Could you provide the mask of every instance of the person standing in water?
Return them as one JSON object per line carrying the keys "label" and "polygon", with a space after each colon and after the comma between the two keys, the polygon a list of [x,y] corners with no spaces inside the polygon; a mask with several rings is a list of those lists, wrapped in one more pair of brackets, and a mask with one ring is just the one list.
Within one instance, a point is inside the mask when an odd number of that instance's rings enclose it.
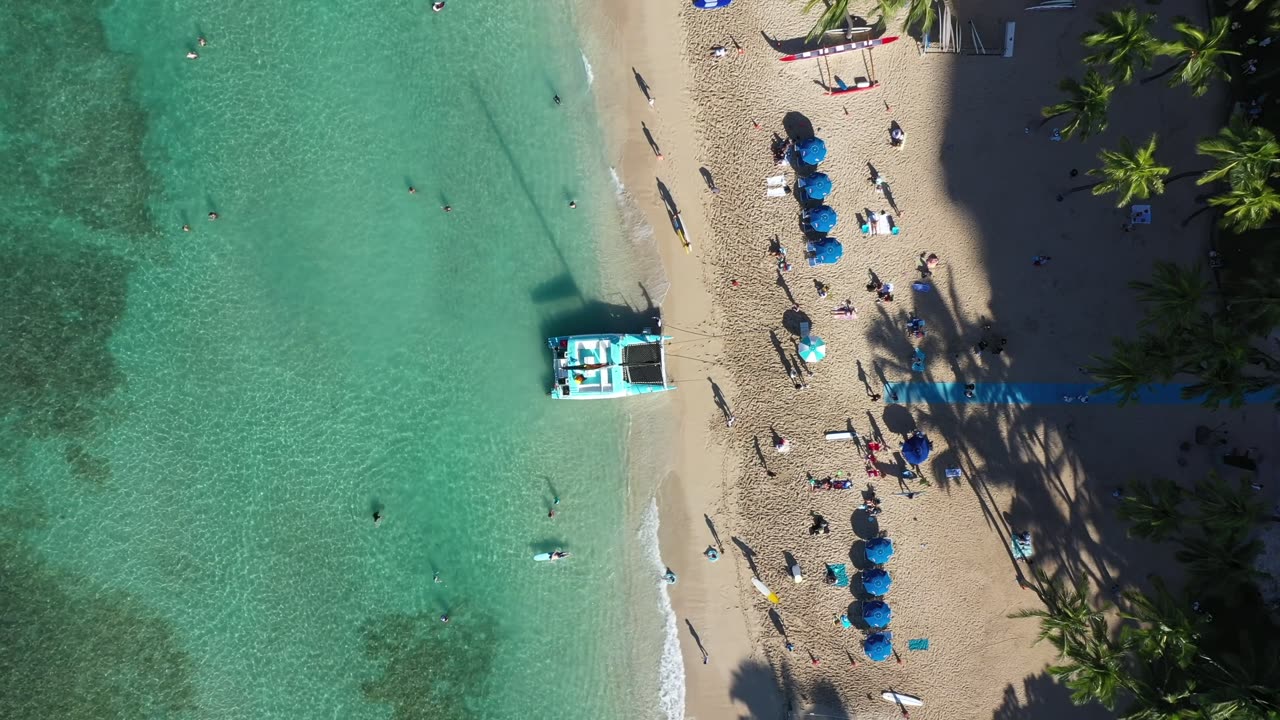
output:
{"label": "person standing in water", "polygon": [[553,98],[554,103],[558,106],[562,103],[560,96],[557,93]]}
{"label": "person standing in water", "polygon": [[380,510],[375,510],[372,515],[375,528],[380,527],[382,521],[384,517]]}

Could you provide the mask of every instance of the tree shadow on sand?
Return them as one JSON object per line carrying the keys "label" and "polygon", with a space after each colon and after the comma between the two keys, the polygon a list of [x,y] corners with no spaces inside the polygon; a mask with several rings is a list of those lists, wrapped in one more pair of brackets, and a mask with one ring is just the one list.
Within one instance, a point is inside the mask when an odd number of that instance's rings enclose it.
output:
{"label": "tree shadow on sand", "polygon": [[993,713],[992,720],[1110,720],[1116,716],[1097,703],[1081,706],[1074,705],[1070,699],[1070,692],[1045,673],[1030,675],[1023,679],[1023,691],[1026,701],[1019,700],[1012,684],[1006,686],[1001,703]]}

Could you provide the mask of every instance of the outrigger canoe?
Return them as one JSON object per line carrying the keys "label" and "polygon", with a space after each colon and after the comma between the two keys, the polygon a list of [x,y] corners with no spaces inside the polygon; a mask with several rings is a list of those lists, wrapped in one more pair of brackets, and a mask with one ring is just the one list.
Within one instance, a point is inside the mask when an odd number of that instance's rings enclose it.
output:
{"label": "outrigger canoe", "polygon": [[868,49],[889,44],[899,39],[896,35],[880,38],[820,48],[802,53],[783,56],[779,60],[783,62],[791,62],[799,60],[813,59],[852,51]]}
{"label": "outrigger canoe", "polygon": [[823,93],[828,96],[838,96],[874,89],[880,86],[878,82],[871,82],[864,85],[855,85],[842,88],[832,89]]}

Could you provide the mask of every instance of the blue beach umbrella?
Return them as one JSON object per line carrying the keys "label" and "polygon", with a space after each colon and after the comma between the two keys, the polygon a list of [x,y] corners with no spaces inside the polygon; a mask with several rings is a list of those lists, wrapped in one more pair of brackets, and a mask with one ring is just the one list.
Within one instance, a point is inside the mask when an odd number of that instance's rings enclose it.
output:
{"label": "blue beach umbrella", "polygon": [[819,138],[815,137],[802,142],[798,144],[797,148],[799,152],[801,160],[807,164],[815,166],[819,164],[825,160],[827,156],[827,149],[824,141]]}
{"label": "blue beach umbrella", "polygon": [[877,565],[882,565],[888,562],[894,556],[894,548],[891,540],[887,538],[875,538],[866,542],[865,555],[868,561]]}
{"label": "blue beach umbrella", "polygon": [[823,173],[816,173],[806,177],[801,177],[797,179],[796,183],[799,187],[803,188],[807,197],[812,200],[821,200],[827,197],[831,193],[833,186],[829,176]]}
{"label": "blue beach umbrella", "polygon": [[812,336],[807,336],[802,338],[798,346],[798,351],[800,358],[806,362],[810,362],[815,363],[821,361],[826,356],[826,343],[820,338]]}
{"label": "blue beach umbrella", "polygon": [[931,444],[927,437],[922,434],[917,432],[906,441],[903,446],[902,451],[903,458],[911,465],[921,465],[928,457],[931,450]]}
{"label": "blue beach umbrella", "polygon": [[875,633],[867,637],[864,643],[864,651],[868,658],[874,661],[878,662],[887,660],[892,654],[891,635],[888,633]]}
{"label": "blue beach umbrella", "polygon": [[837,263],[843,255],[843,246],[837,239],[829,237],[815,242],[808,242],[809,260],[810,266],[829,265]]}
{"label": "blue beach umbrella", "polygon": [[838,215],[833,209],[826,205],[822,205],[809,211],[806,216],[806,220],[809,225],[814,231],[822,233],[830,232],[836,225],[838,221]]}
{"label": "blue beach umbrella", "polygon": [[890,589],[892,582],[890,574],[883,569],[873,568],[862,573],[861,578],[863,587],[866,592],[874,596],[885,596]]}
{"label": "blue beach umbrella", "polygon": [[877,629],[886,627],[891,622],[892,616],[892,612],[890,606],[886,603],[882,601],[868,601],[863,604],[862,611],[862,616],[864,621],[869,627]]}

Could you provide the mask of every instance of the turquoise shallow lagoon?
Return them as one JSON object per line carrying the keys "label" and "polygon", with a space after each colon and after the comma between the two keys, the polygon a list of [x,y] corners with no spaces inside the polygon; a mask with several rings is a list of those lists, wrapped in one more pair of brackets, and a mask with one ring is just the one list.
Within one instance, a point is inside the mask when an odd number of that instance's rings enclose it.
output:
{"label": "turquoise shallow lagoon", "polygon": [[[0,27],[0,160],[0,418],[0,718],[660,718],[659,658],[667,629],[649,543],[655,530],[644,482],[631,478],[634,411],[653,422],[661,406],[550,402],[546,334],[607,321],[608,307],[635,279],[604,276],[608,259],[636,251],[622,231],[585,67],[563,2],[462,3],[433,15],[427,2],[45,2],[13,0]],[[532,553],[559,546],[576,554],[565,564],[534,564]]]}

